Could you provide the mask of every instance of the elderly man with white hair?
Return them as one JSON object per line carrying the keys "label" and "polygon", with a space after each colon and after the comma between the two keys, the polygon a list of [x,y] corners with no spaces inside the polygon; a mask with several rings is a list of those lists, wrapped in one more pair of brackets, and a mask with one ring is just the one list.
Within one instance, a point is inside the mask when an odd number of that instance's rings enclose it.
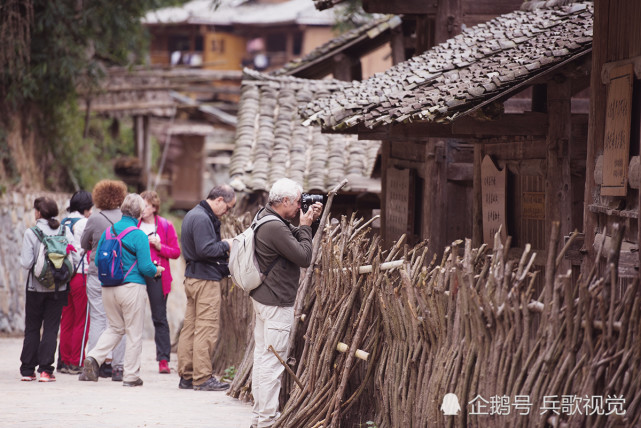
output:
{"label": "elderly man with white hair", "polygon": [[[266,274],[264,282],[250,293],[256,317],[254,333],[255,344],[252,380],[252,392],[254,400],[252,427],[271,427],[278,415],[279,394],[281,385],[280,378],[284,368],[269,348],[271,346],[283,359],[287,359],[289,334],[294,320],[294,305],[299,284],[300,268],[310,266],[312,254],[312,222],[320,216],[323,205],[317,201],[306,213],[301,210],[302,187],[294,181],[284,178],[275,182],[270,191],[267,206],[257,214],[257,219],[270,214],[279,219],[267,222],[255,231],[255,244],[256,258],[262,272]],[[299,216],[299,226],[295,227],[289,223]]]}

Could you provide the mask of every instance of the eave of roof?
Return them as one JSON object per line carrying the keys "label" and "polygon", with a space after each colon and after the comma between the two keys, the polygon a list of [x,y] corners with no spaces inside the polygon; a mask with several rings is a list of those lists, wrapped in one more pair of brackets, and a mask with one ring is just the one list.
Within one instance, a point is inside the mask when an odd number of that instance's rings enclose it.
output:
{"label": "eave of roof", "polygon": [[321,62],[330,61],[336,55],[347,50],[357,50],[361,56],[368,53],[362,48],[365,43],[369,43],[374,40],[379,40],[379,46],[389,40],[389,31],[401,24],[401,20],[399,16],[382,16],[366,24],[345,33],[316,48],[308,54],[302,57],[289,62],[279,69],[273,71],[271,74],[276,76],[285,75],[298,75],[318,66]]}
{"label": "eave of roof", "polygon": [[448,122],[477,105],[501,95],[516,85],[576,56],[586,52],[591,48],[593,8],[592,2],[583,2],[567,6],[514,12],[476,26],[420,55],[362,82],[353,82],[350,87],[327,98],[314,100],[304,108],[303,115],[308,118],[306,124],[319,123],[325,129],[342,130],[361,124],[369,128],[387,124],[417,121]]}

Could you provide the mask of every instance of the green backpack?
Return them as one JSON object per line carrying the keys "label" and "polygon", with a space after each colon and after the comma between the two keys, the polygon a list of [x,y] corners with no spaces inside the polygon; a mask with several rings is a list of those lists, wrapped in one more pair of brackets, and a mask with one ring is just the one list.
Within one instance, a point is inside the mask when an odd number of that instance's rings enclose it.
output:
{"label": "green backpack", "polygon": [[73,265],[67,253],[67,248],[69,243],[66,237],[66,227],[62,225],[58,234],[49,236],[44,234],[37,226],[30,228],[41,242],[32,271],[34,276],[44,287],[58,289],[60,285],[68,283],[70,281],[73,271]]}

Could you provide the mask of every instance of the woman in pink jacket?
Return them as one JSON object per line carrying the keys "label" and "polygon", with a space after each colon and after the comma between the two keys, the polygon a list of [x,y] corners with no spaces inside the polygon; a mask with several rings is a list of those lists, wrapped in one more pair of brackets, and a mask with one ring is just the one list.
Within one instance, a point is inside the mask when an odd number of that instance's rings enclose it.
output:
{"label": "woman in pink jacket", "polygon": [[154,191],[145,191],[141,195],[145,202],[145,207],[138,227],[146,233],[149,239],[151,258],[154,263],[165,268],[161,276],[152,278],[145,277],[155,333],[156,354],[160,373],[170,373],[169,365],[171,346],[166,310],[167,297],[171,289],[172,280],[169,259],[177,259],[181,254],[175,229],[171,222],[158,215],[160,200],[158,194]]}

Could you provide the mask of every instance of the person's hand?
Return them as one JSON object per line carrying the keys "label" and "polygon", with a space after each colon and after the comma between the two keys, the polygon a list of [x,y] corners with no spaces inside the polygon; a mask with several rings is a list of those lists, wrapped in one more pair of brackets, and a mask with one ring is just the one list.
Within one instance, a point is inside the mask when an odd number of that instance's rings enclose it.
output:
{"label": "person's hand", "polygon": [[161,273],[166,269],[163,267],[158,265],[157,267],[156,265],[157,270],[155,275],[153,276],[156,277],[157,277],[161,275]]}
{"label": "person's hand", "polygon": [[223,239],[222,241],[227,243],[229,245],[229,249],[231,250],[233,242],[233,239],[231,238],[226,238],[228,239]]}
{"label": "person's hand", "polygon": [[157,249],[155,250],[160,250],[161,248],[161,242],[158,236],[154,234],[149,236],[149,242]]}
{"label": "person's hand", "polygon": [[313,208],[312,210],[311,207],[304,213],[301,208],[300,212],[300,216],[299,225],[302,226],[311,226],[311,225],[314,220],[314,213]]}
{"label": "person's hand", "polygon": [[308,211],[313,211],[314,220],[317,220],[321,216],[323,208],[323,204],[320,202],[316,202],[310,207]]}

